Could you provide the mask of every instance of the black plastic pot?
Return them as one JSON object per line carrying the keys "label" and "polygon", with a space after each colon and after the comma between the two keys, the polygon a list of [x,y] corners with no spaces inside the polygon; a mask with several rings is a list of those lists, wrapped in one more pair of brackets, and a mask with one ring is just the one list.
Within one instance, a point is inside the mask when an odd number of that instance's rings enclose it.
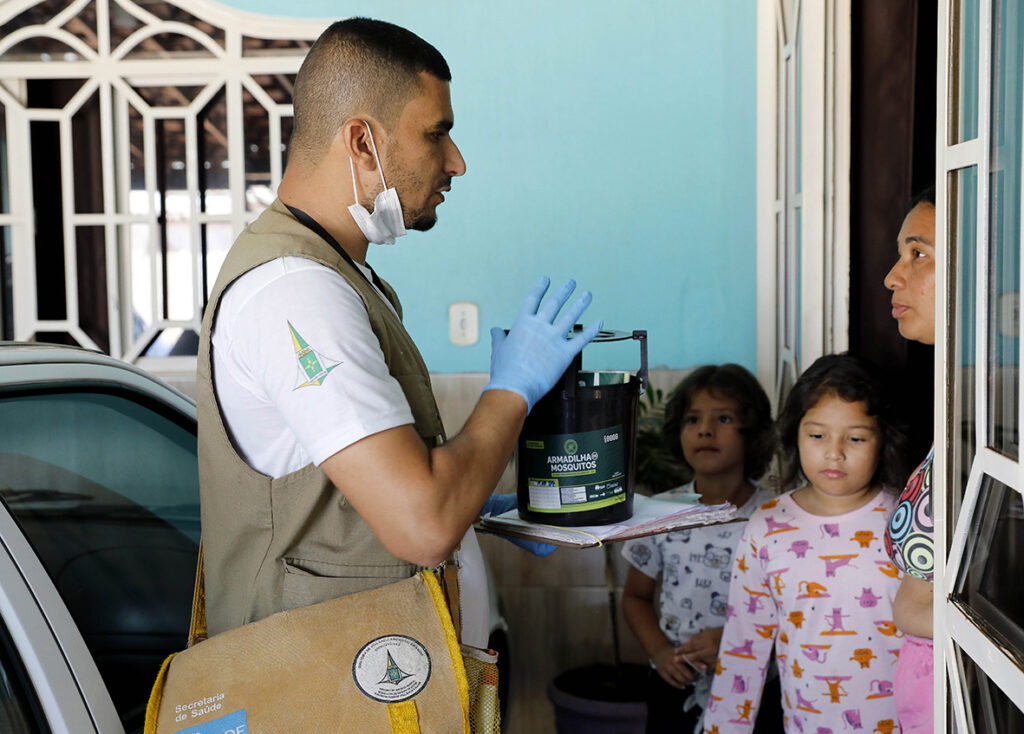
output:
{"label": "black plastic pot", "polygon": [[643,734],[646,723],[645,683],[647,679],[646,666],[635,664],[624,664],[617,666],[605,664],[594,664],[565,671],[552,680],[548,687],[548,696],[555,708],[556,730],[558,734]]}
{"label": "black plastic pot", "polygon": [[564,374],[561,381],[535,405],[525,422],[517,444],[517,488],[519,517],[528,521],[561,526],[602,525],[624,521],[632,517],[635,442],[638,398],[647,386],[647,331],[638,330],[631,332],[602,332],[594,341],[598,343],[634,339],[641,343],[641,367],[635,375],[625,372],[603,373],[607,376],[624,378],[617,384],[605,384],[601,379],[602,372],[582,372],[582,352]]}

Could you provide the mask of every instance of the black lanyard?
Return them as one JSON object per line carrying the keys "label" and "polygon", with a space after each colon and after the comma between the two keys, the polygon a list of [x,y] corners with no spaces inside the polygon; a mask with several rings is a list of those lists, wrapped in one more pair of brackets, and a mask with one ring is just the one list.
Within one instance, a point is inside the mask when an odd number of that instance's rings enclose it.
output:
{"label": "black lanyard", "polygon": [[[311,216],[298,208],[284,204],[298,221],[319,236],[326,242],[369,283],[371,282],[359,266],[355,263],[351,257],[330,233]],[[372,284],[382,293],[387,295],[383,283],[372,267],[367,264],[366,266],[370,271],[372,278]]]}

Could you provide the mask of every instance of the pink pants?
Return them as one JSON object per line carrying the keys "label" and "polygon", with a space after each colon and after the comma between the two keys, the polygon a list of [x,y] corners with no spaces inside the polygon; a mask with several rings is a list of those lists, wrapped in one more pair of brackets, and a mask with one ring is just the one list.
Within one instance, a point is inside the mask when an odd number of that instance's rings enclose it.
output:
{"label": "pink pants", "polygon": [[907,634],[901,647],[895,670],[894,691],[894,700],[902,734],[933,734],[934,728],[933,715],[933,643],[931,639],[917,637]]}

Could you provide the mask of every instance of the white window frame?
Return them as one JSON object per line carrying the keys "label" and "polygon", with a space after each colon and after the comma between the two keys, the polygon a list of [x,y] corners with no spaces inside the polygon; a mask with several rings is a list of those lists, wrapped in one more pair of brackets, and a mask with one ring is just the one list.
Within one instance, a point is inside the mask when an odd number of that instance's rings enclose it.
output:
{"label": "white window frame", "polygon": [[[935,451],[933,473],[933,511],[935,523],[935,578],[934,632],[935,652],[935,731],[948,731],[952,723],[960,733],[974,732],[969,701],[964,697],[963,670],[955,650],[958,645],[1019,709],[1024,710],[1024,672],[1009,656],[951,601],[962,566],[970,561],[971,525],[986,475],[1019,493],[1024,493],[1021,447],[1015,460],[988,448],[989,312],[989,240],[992,53],[992,0],[978,0],[978,127],[976,139],[949,143],[949,130],[953,127],[951,94],[959,93],[962,83],[954,91],[952,48],[954,44],[952,20],[958,12],[959,0],[945,0],[938,8],[937,124],[936,139],[936,230],[939,246],[936,275],[936,287],[936,343],[935,358],[936,384],[943,386],[935,395]],[[958,275],[953,248],[941,244],[952,242],[949,211],[959,211],[959,201],[951,201],[947,184],[949,175],[968,167],[977,168],[977,209],[976,236],[974,421],[975,441],[969,478],[961,496],[960,487],[951,487],[949,473],[954,443],[959,443],[962,409],[951,341],[956,338],[961,310],[954,297]],[[949,683],[954,721],[948,721],[945,699]],[[1017,425],[1024,428],[1024,400],[1018,406]],[[1019,364],[1024,364],[1024,340],[1020,340]],[[1024,258],[1021,258],[1021,283],[1024,283]],[[949,507],[959,508],[952,517],[947,512]],[[948,560],[941,550],[950,547]],[[1024,234],[1018,231],[1018,248]]]}
{"label": "white window frame", "polygon": [[[791,381],[820,355],[847,350],[849,338],[849,223],[851,115],[851,0],[758,0],[757,203],[757,284],[758,374],[777,407],[784,397],[783,372],[788,368]],[[800,161],[796,161],[798,117],[802,141]],[[798,192],[793,174],[799,165],[801,188]],[[797,52],[802,56],[797,80]],[[787,345],[784,338],[787,325],[791,338]],[[799,212],[799,240],[795,224]],[[798,107],[797,81],[801,88]]]}
{"label": "white window frame", "polygon": [[[252,77],[267,74],[295,74],[306,53],[301,49],[275,55],[244,55],[243,37],[313,41],[330,20],[288,20],[231,9],[207,0],[167,0],[171,4],[224,31],[224,47],[188,23],[163,21],[132,0],[74,0],[45,24],[22,28],[0,39],[0,54],[25,39],[38,36],[60,40],[77,53],[78,60],[0,60],[0,99],[5,104],[10,204],[8,213],[0,213],[0,227],[10,227],[12,261],[14,338],[25,341],[41,330],[67,332],[82,346],[97,348],[78,323],[78,281],[74,234],[78,225],[102,226],[105,232],[108,323],[111,355],[159,371],[194,373],[195,357],[151,359],[141,356],[148,340],[164,328],[179,327],[199,331],[204,296],[201,292],[200,224],[230,222],[233,239],[254,215],[245,208],[243,87],[260,102],[269,115],[271,151],[280,150],[280,118],[292,115],[291,104],[277,104]],[[186,134],[186,187],[190,208],[193,309],[189,318],[169,320],[154,311],[154,321],[139,338],[131,338],[132,281],[127,227],[132,224],[148,226],[151,233],[150,257],[155,262],[159,252],[157,239],[154,119],[184,119]],[[29,125],[32,120],[51,120],[60,123],[67,319],[42,320],[37,313]],[[199,212],[195,116],[223,86],[227,113],[227,151],[230,212],[225,214]],[[70,122],[75,110],[98,90],[100,103],[101,153],[104,163],[102,213],[75,213]],[[148,215],[129,214],[128,102],[143,113],[147,157],[145,189],[150,203]],[[125,58],[128,51],[138,43],[162,31],[189,36],[212,54],[210,58]],[[23,105],[25,79],[86,79],[81,89],[63,109],[28,109]],[[131,87],[137,84],[206,87],[187,108],[150,107]],[[96,9],[97,52],[61,27],[92,3]],[[111,5],[115,3],[135,16],[143,25],[115,48],[111,48],[110,25]],[[5,0],[0,6],[0,25],[37,4],[40,0]],[[271,155],[271,188],[276,190],[282,175],[280,156]],[[157,294],[159,273],[153,267],[151,288]]]}

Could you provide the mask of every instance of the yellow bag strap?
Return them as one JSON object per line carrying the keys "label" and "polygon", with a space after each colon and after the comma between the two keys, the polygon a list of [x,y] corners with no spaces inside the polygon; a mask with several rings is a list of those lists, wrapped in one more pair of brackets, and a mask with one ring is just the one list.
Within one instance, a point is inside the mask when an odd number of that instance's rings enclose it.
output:
{"label": "yellow bag strap", "polygon": [[421,734],[415,699],[410,699],[400,702],[387,704],[387,713],[392,734]]}
{"label": "yellow bag strap", "polygon": [[202,540],[200,540],[194,588],[192,610],[187,647],[191,647],[207,638],[206,603],[204,580],[203,549]]}
{"label": "yellow bag strap", "polygon": [[436,613],[442,624],[444,630],[446,645],[455,675],[459,698],[463,716],[463,732],[467,734],[471,731],[469,716],[469,699],[468,680],[457,634],[451,620],[444,595],[436,575],[431,570],[424,570],[420,574],[423,579],[432,599]]}

